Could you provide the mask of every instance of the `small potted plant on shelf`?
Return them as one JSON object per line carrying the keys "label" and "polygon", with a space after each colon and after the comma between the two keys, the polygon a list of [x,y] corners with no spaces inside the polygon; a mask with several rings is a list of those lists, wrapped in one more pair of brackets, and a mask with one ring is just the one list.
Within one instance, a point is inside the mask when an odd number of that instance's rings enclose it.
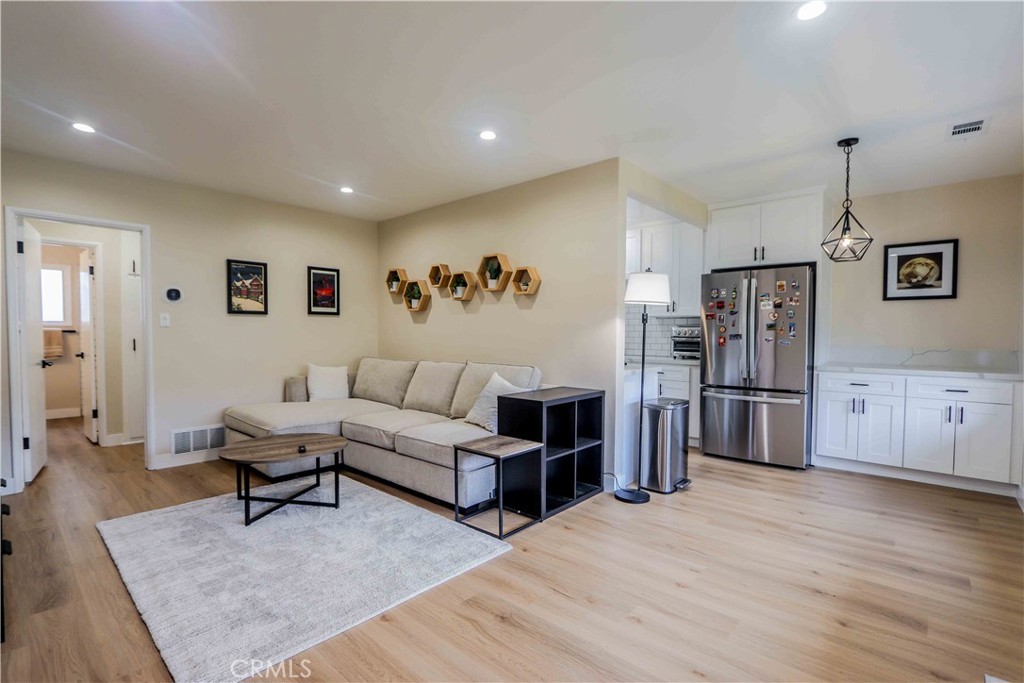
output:
{"label": "small potted plant on shelf", "polygon": [[405,297],[409,303],[409,307],[414,310],[418,309],[420,305],[422,294],[418,283],[414,282],[411,282],[407,284],[405,291]]}
{"label": "small potted plant on shelf", "polygon": [[462,298],[465,294],[468,284],[464,275],[460,273],[454,275],[452,280],[451,289],[455,298]]}
{"label": "small potted plant on shelf", "polygon": [[486,267],[488,279],[488,289],[496,289],[498,285],[498,281],[502,272],[501,266],[497,258],[491,258],[488,262]]}
{"label": "small potted plant on shelf", "polygon": [[388,285],[390,293],[397,293],[400,282],[400,278],[397,272],[393,271],[389,274],[388,281]]}

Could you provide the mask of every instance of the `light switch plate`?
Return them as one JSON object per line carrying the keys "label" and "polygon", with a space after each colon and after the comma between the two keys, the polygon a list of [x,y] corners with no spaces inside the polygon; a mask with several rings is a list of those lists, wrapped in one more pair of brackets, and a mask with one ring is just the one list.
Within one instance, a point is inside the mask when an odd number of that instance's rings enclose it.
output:
{"label": "light switch plate", "polygon": [[159,320],[160,327],[170,327],[171,325],[170,314],[166,313],[161,313]]}

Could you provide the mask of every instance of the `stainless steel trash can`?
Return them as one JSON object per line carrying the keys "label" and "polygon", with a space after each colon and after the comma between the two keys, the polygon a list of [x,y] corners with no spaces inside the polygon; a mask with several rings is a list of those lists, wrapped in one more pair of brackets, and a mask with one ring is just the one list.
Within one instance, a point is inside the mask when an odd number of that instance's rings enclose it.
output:
{"label": "stainless steel trash can", "polygon": [[644,431],[642,443],[641,485],[644,489],[665,494],[671,493],[689,484],[687,477],[688,460],[687,456],[689,413],[689,401],[680,399],[661,398],[644,403]]}

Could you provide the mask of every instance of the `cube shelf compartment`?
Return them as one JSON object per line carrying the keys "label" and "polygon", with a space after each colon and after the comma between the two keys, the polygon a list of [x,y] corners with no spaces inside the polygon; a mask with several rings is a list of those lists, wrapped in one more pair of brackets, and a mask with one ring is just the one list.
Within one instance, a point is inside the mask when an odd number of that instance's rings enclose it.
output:
{"label": "cube shelf compartment", "polygon": [[[389,270],[386,276],[385,284],[389,292],[394,295],[402,295],[408,281],[408,277],[405,270],[400,268],[394,268]],[[394,277],[397,277],[397,286],[394,288],[390,287]]]}
{"label": "cube shelf compartment", "polygon": [[[453,300],[460,301],[468,301],[472,299],[477,285],[476,275],[469,271],[461,271],[453,274],[448,285]],[[460,276],[465,280],[466,284],[465,290],[461,295],[457,293],[455,284]]]}
{"label": "cube shelf compartment", "polygon": [[602,490],[603,474],[603,443],[604,391],[564,387],[524,392],[498,397],[498,434],[542,442],[544,446],[543,461],[544,519],[597,494]]}
{"label": "cube shelf compartment", "polygon": [[513,287],[514,294],[519,295],[532,295],[536,293],[541,283],[541,278],[536,268],[529,266],[516,268],[511,279]]}
{"label": "cube shelf compartment", "polygon": [[[499,253],[485,254],[481,260],[477,273],[481,288],[485,291],[499,292],[505,290],[511,277],[513,271],[506,255]],[[499,264],[500,272],[499,276],[492,287],[489,279],[487,267],[492,261],[496,261]]]}
{"label": "cube shelf compartment", "polygon": [[[406,284],[402,291],[402,299],[407,310],[411,312],[419,312],[424,311],[428,307],[431,296],[428,285],[426,280],[409,280]],[[420,290],[421,296],[417,307],[413,307],[409,299],[405,295],[408,288],[411,284],[416,284]]]}
{"label": "cube shelf compartment", "polygon": [[447,287],[452,277],[452,274],[448,265],[443,263],[439,263],[431,266],[428,273],[428,280],[434,288],[442,289]]}

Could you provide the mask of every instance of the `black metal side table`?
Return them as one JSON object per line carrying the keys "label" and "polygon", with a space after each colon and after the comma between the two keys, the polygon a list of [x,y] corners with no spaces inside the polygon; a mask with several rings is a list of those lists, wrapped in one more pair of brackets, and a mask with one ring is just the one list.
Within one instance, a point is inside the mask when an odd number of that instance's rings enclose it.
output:
{"label": "black metal side table", "polygon": [[[503,539],[537,523],[543,519],[544,447],[542,443],[505,436],[496,435],[454,445],[454,479],[455,521],[496,538]],[[495,504],[484,507],[468,515],[459,513],[459,452],[490,458],[495,462],[497,496]],[[472,524],[467,521],[496,508],[498,512],[498,534]],[[531,520],[506,533],[504,526],[504,513],[506,509]]]}

